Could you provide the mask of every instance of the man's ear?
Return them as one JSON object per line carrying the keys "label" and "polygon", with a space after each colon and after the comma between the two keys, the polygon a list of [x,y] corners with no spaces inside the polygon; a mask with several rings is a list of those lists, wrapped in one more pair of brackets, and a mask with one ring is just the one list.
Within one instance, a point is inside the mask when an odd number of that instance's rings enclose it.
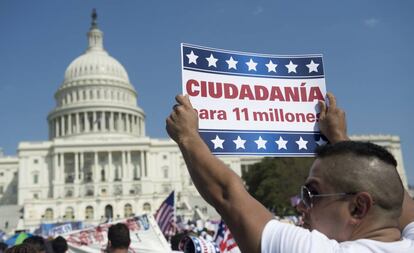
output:
{"label": "man's ear", "polygon": [[352,218],[356,224],[359,223],[359,220],[363,219],[368,213],[371,209],[374,203],[372,196],[367,192],[359,192],[353,196],[352,200],[350,204],[350,214]]}

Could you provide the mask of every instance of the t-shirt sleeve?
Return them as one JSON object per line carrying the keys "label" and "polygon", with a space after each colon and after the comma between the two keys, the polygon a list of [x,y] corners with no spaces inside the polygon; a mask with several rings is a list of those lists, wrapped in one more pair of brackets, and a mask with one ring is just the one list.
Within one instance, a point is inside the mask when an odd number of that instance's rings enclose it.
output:
{"label": "t-shirt sleeve", "polygon": [[414,222],[409,223],[405,228],[404,228],[402,233],[402,237],[412,240],[414,240]]}
{"label": "t-shirt sleeve", "polygon": [[326,236],[316,230],[310,231],[306,229],[289,224],[282,223],[275,220],[271,220],[266,225],[262,233],[261,242],[261,253],[301,253],[305,252],[309,253],[332,252],[336,252],[339,248],[339,244],[337,241],[328,239]]}

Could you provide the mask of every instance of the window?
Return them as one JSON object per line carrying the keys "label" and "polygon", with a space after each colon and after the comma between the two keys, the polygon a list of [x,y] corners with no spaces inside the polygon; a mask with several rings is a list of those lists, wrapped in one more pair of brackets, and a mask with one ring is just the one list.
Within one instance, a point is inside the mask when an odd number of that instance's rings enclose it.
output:
{"label": "window", "polygon": [[39,180],[39,176],[36,172],[33,176],[33,182],[34,184],[38,184]]}
{"label": "window", "polygon": [[126,204],[124,207],[124,216],[125,218],[133,216],[133,212],[132,205],[130,204]]}
{"label": "window", "polygon": [[167,170],[169,170],[168,166],[163,166],[162,168],[163,178],[167,179],[169,176],[169,171]]}
{"label": "window", "polygon": [[94,219],[94,210],[92,206],[87,206],[85,210],[85,218],[86,220],[90,220]]}
{"label": "window", "polygon": [[44,219],[49,221],[52,220],[53,220],[54,212],[53,214],[53,209],[51,208],[47,208],[45,211],[44,215]]}
{"label": "window", "polygon": [[1,177],[4,176],[4,172],[0,172],[0,175]]}
{"label": "window", "polygon": [[2,185],[0,185],[0,195],[4,193],[4,186]]}
{"label": "window", "polygon": [[38,193],[34,193],[33,196],[34,199],[38,199],[39,198]]}
{"label": "window", "polygon": [[38,159],[35,159],[33,160],[34,164],[38,164]]}
{"label": "window", "polygon": [[147,202],[143,204],[143,211],[146,212],[150,212],[151,210],[151,205]]}
{"label": "window", "polygon": [[68,207],[65,209],[65,213],[64,218],[67,220],[73,220],[75,218],[74,213],[74,209],[72,207]]}

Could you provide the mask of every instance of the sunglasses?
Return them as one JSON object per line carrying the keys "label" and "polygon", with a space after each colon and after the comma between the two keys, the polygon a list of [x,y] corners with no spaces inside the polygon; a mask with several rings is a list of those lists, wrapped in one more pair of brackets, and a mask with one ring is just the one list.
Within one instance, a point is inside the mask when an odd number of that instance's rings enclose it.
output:
{"label": "sunglasses", "polygon": [[301,186],[300,198],[302,202],[307,209],[311,209],[313,206],[313,199],[316,198],[324,197],[339,196],[343,196],[354,195],[357,193],[339,193],[321,194],[312,194],[310,190],[306,187],[308,186]]}

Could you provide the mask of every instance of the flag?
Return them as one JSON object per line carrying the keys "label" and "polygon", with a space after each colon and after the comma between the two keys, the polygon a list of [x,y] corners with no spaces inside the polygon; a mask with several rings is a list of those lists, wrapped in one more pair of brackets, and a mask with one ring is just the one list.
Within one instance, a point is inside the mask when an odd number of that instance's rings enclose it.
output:
{"label": "flag", "polygon": [[174,198],[174,191],[172,191],[170,195],[167,198],[161,205],[159,209],[157,211],[155,215],[155,218],[162,232],[165,236],[170,236],[174,234],[175,232],[175,219]]}
{"label": "flag", "polygon": [[225,224],[223,220],[222,220],[219,225],[216,235],[215,241],[219,248],[221,253],[239,253],[241,252],[232,235],[230,231],[226,225]]}

